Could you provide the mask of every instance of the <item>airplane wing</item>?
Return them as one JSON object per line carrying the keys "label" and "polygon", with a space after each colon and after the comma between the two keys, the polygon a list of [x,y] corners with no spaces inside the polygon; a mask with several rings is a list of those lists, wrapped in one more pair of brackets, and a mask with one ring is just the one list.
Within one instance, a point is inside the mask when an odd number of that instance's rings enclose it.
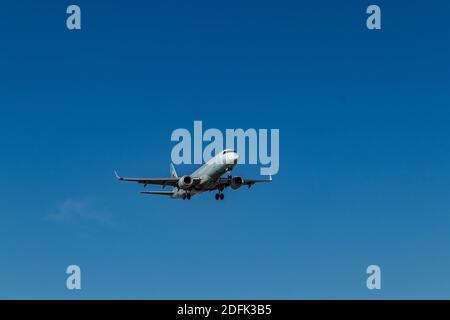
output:
{"label": "airplane wing", "polygon": [[[272,177],[270,174],[269,179],[247,179],[243,178],[243,183],[241,184],[249,187],[249,188],[253,185],[257,183],[264,182],[272,182]],[[220,178],[219,184],[225,185],[227,188],[231,183],[230,179],[226,178]]]}
{"label": "airplane wing", "polygon": [[118,175],[116,171],[114,171],[116,178],[121,181],[131,181],[139,183],[146,185],[152,184],[152,185],[173,186],[177,186],[179,178],[136,178],[122,177]]}
{"label": "airplane wing", "polygon": [[168,192],[162,191],[143,191],[140,193],[145,194],[149,194],[162,195],[171,196],[175,193],[173,192],[172,192],[166,191]]}

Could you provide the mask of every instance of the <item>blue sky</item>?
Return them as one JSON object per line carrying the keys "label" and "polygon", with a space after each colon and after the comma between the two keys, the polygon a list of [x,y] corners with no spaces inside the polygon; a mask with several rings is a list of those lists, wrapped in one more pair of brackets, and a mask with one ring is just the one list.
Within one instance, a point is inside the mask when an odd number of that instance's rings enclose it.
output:
{"label": "blue sky", "polygon": [[[0,177],[0,298],[284,298],[288,299],[333,298],[450,298],[450,126],[450,26],[448,1],[376,1],[382,11],[382,31],[368,31],[365,26],[367,1],[324,2],[214,1],[75,1],[82,9],[82,31],[70,32],[65,27],[67,2],[42,1],[3,1],[0,5],[0,138],[1,154]],[[173,129],[193,128],[193,120],[202,120],[205,128],[280,128],[280,171],[271,185],[259,185],[250,190],[228,191],[224,202],[216,202],[212,194],[204,194],[188,202],[139,195],[142,186],[114,181],[113,169],[130,176],[168,176]],[[82,271],[82,291],[73,293],[65,288],[67,265],[78,264]],[[382,267],[382,291],[367,291],[365,268],[373,263]],[[258,178],[259,166],[241,166],[235,173]],[[179,173],[188,174],[192,166],[180,166]]]}

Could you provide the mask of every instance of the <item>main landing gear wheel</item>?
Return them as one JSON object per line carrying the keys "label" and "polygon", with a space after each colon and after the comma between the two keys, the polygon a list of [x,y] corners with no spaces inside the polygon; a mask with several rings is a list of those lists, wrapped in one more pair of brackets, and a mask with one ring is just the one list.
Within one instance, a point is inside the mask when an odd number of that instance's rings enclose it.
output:
{"label": "main landing gear wheel", "polygon": [[192,199],[191,198],[191,194],[189,193],[185,193],[182,195],[182,199],[185,200],[187,199],[188,200]]}
{"label": "main landing gear wheel", "polygon": [[215,199],[218,200],[223,200],[224,198],[224,194],[222,193],[219,193],[215,194]]}

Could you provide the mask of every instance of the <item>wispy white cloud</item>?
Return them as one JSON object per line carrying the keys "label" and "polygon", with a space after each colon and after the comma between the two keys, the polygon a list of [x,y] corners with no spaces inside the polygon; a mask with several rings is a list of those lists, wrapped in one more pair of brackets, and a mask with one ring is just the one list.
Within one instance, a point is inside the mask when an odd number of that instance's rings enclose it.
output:
{"label": "wispy white cloud", "polygon": [[78,224],[83,226],[92,225],[108,226],[111,227],[116,226],[116,223],[113,218],[112,215],[105,211],[97,209],[89,202],[85,200],[79,200],[67,199],[61,203],[55,211],[55,212],[47,215],[46,217],[48,220]]}

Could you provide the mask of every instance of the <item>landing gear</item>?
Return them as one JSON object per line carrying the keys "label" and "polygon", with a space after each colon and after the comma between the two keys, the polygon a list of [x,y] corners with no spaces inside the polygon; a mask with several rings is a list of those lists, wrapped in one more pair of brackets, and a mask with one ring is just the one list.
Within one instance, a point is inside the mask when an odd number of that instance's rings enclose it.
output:
{"label": "landing gear", "polygon": [[218,200],[220,199],[221,200],[225,199],[224,198],[224,194],[220,192],[216,194],[215,195],[215,199]]}
{"label": "landing gear", "polygon": [[184,200],[188,199],[186,200],[190,200],[191,198],[191,193],[187,192],[188,193],[184,193],[182,196],[182,199]]}
{"label": "landing gear", "polygon": [[227,167],[225,170],[226,174],[227,172],[228,179],[231,179],[232,177],[232,167]]}

